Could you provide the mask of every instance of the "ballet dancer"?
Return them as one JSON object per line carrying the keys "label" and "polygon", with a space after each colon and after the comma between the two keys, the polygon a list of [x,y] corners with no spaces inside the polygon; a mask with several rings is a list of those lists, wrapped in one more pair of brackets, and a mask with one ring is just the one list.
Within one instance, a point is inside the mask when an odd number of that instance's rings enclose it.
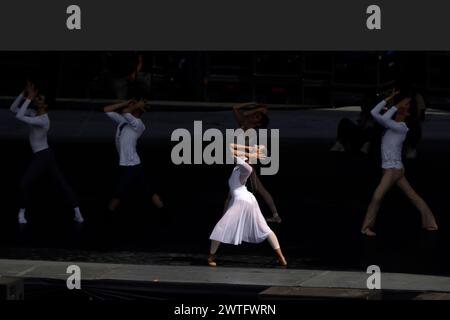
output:
{"label": "ballet dancer", "polygon": [[[269,119],[267,115],[267,108],[265,105],[261,105],[254,102],[250,102],[248,103],[238,104],[233,107],[233,114],[240,128],[245,131],[252,129],[266,128],[269,122]],[[271,195],[264,186],[255,171],[252,171],[250,178],[252,189],[252,191],[256,192],[261,195],[261,196],[268,206],[273,216],[267,219],[268,222],[281,223],[281,219],[274,201]],[[229,195],[225,203],[225,207],[229,201],[230,195]],[[254,143],[250,142],[249,145]]]}
{"label": "ballet dancer", "polygon": [[118,103],[105,107],[104,110],[107,116],[117,123],[116,138],[116,147],[119,154],[119,181],[115,197],[110,201],[109,208],[110,212],[115,212],[120,205],[122,200],[126,199],[129,195],[133,187],[140,186],[145,188],[146,193],[151,196],[151,201],[158,209],[162,209],[164,205],[159,195],[152,190],[150,186],[145,180],[144,172],[141,163],[140,158],[136,150],[137,141],[146,129],[141,117],[147,108],[146,102],[142,99],[139,100],[133,99],[132,100]]}
{"label": "ballet dancer", "polygon": [[216,225],[210,237],[211,243],[210,252],[208,258],[208,265],[212,267],[216,267],[215,256],[220,243],[239,245],[242,241],[252,243],[259,243],[267,239],[274,250],[281,266],[287,266],[286,260],[282,253],[277,237],[269,227],[261,212],[257,201],[253,194],[247,190],[245,185],[253,169],[245,160],[248,159],[260,159],[264,157],[263,153],[258,146],[254,146],[251,152],[243,151],[239,148],[230,147],[232,153],[236,161],[236,165],[229,179],[229,184],[231,197],[228,208],[221,219]]}
{"label": "ballet dancer", "polygon": [[[47,141],[47,134],[50,127],[50,120],[48,114],[48,106],[45,96],[36,89],[33,83],[28,81],[24,90],[14,101],[10,108],[11,111],[16,114],[16,118],[29,125],[29,140],[33,155],[32,159],[20,183],[22,194],[21,205],[18,216],[19,225],[28,223],[25,216],[26,209],[30,202],[31,190],[34,183],[39,177],[48,172],[61,191],[68,202],[72,206],[74,213],[74,221],[82,224],[84,220],[80,210],[76,196],[64,177],[59,168],[53,152],[50,148]],[[29,109],[31,104],[34,109]]]}
{"label": "ballet dancer", "polygon": [[383,174],[381,181],[373,194],[372,199],[368,207],[361,231],[364,235],[371,236],[376,236],[376,233],[372,230],[375,223],[376,216],[386,192],[396,185],[404,192],[409,199],[417,208],[421,215],[422,226],[425,230],[434,231],[438,229],[438,227],[432,212],[426,203],[415,191],[411,186],[405,176],[405,172],[401,157],[403,144],[408,132],[408,128],[405,122],[409,114],[408,111],[410,104],[411,98],[401,98],[397,104],[389,109],[382,116],[379,112],[400,93],[394,90],[391,95],[374,107],[371,112],[372,115],[376,121],[386,128],[382,140],[381,149]]}

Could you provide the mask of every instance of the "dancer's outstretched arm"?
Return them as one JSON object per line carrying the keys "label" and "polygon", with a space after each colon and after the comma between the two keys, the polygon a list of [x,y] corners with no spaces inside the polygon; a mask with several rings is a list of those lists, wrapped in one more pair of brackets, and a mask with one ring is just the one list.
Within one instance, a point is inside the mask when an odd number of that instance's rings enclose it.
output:
{"label": "dancer's outstretched arm", "polygon": [[266,148],[264,145],[257,145],[249,146],[238,144],[231,143],[230,146],[233,149],[237,151],[262,154],[265,152]]}

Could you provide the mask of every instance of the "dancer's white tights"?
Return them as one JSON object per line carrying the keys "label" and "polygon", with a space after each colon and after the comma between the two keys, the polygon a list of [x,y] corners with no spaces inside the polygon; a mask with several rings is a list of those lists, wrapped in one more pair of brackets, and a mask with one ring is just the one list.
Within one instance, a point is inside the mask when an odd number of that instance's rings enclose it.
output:
{"label": "dancer's white tights", "polygon": [[273,249],[276,250],[280,249],[280,246],[277,238],[273,231],[268,236],[267,240]]}

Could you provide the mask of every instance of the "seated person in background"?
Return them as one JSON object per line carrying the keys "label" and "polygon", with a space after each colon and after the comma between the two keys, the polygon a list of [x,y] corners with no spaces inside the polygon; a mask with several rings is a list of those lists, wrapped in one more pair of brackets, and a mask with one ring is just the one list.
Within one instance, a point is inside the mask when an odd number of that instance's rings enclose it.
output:
{"label": "seated person in background", "polygon": [[368,154],[372,145],[378,136],[378,127],[370,113],[370,108],[374,103],[376,96],[368,96],[362,104],[359,119],[355,122],[347,118],[341,119],[338,125],[337,134],[337,140],[330,150],[334,152],[355,151],[360,151],[366,154]]}

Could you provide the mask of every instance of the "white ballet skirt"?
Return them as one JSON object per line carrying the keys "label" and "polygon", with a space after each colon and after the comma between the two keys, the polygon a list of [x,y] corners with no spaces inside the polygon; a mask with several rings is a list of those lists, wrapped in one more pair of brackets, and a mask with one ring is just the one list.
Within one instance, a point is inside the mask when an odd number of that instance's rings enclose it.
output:
{"label": "white ballet skirt", "polygon": [[241,158],[237,158],[237,164],[232,173],[229,179],[229,184],[231,196],[229,205],[224,215],[216,225],[209,238],[223,243],[238,245],[242,242],[259,243],[265,240],[272,231],[269,227],[264,217],[261,212],[256,199],[252,193],[247,190],[245,184],[252,171],[252,167]]}

